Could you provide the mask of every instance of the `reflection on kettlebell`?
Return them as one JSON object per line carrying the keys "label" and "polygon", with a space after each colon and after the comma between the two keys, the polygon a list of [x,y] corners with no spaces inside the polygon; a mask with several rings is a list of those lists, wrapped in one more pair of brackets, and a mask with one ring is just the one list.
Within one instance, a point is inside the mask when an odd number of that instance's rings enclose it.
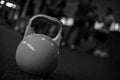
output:
{"label": "reflection on kettlebell", "polygon": [[[62,34],[63,27],[61,22],[57,19],[56,18],[45,15],[39,14],[40,15],[36,15],[31,18],[26,29],[23,39],[19,45],[18,46],[16,52],[16,57],[15,55],[16,62],[19,68],[24,71],[32,74],[47,75],[48,75],[53,72],[54,72],[58,64],[59,58],[59,47],[62,37],[61,32]],[[56,26],[57,28],[57,32],[56,30],[57,35],[56,36],[52,38],[46,34],[44,34],[45,31],[47,31],[47,29],[43,29],[44,28],[46,27],[44,26],[51,26],[54,25],[54,28],[52,29],[51,27],[51,31],[54,30]],[[43,30],[43,33],[42,31],[40,33],[39,28],[40,27],[42,27]],[[50,30],[49,27],[48,29]]]}

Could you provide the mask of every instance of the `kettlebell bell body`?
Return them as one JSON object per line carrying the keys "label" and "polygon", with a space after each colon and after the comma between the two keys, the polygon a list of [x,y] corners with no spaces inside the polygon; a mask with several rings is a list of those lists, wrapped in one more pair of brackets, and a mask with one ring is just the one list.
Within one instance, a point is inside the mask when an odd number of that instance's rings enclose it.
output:
{"label": "kettlebell bell body", "polygon": [[[47,75],[48,75],[53,72],[54,72],[58,64],[59,58],[59,46],[62,36],[61,38],[62,26],[61,22],[55,18],[49,16],[38,14],[40,15],[33,16],[30,20],[25,32],[25,34],[22,41],[21,42],[18,46],[16,52],[16,57],[15,55],[16,62],[19,68],[24,71],[32,74]],[[39,34],[35,33],[36,32],[32,29],[31,24],[34,19],[37,19],[35,18],[40,18],[38,19],[44,18],[45,21],[51,21],[55,22],[60,25],[60,29],[57,36],[54,38],[53,39],[48,36],[43,34]]]}

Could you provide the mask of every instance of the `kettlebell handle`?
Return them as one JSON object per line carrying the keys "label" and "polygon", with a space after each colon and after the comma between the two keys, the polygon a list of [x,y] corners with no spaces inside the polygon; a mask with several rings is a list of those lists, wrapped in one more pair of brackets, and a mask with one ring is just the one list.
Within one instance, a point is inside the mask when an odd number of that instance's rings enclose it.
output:
{"label": "kettlebell handle", "polygon": [[48,20],[51,21],[58,23],[59,27],[60,27],[59,31],[56,37],[51,39],[59,46],[62,38],[62,35],[61,34],[63,30],[63,24],[60,22],[61,21],[56,18],[42,14],[37,14],[39,15],[36,15],[30,18],[30,19],[26,28],[25,33],[23,39],[29,35],[32,34],[36,34],[34,30],[31,26],[32,21],[35,19],[39,17],[39,18],[43,18]]}

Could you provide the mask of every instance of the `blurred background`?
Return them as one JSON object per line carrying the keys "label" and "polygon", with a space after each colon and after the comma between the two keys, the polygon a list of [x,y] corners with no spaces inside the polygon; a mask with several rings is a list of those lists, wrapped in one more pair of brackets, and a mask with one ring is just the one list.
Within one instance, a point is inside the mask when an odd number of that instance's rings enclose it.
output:
{"label": "blurred background", "polygon": [[[112,1],[106,0],[57,0],[59,1],[53,0],[1,0],[0,3],[0,25],[3,25],[1,26],[6,27],[19,33],[23,36],[27,25],[30,18],[35,15],[40,14],[44,14],[57,18],[63,23],[64,27],[64,38],[60,46],[69,47],[72,49],[82,50],[85,51],[90,51],[91,53],[92,49],[95,53],[103,53],[103,55],[108,55],[107,53],[109,50],[105,47],[110,43],[106,43],[110,40],[107,39],[109,38],[108,36],[113,32],[119,32],[120,30],[119,26],[120,20],[120,11],[119,0],[110,0]],[[55,37],[57,33],[55,32],[59,30],[57,30],[53,27],[50,28],[48,27],[44,29],[46,29],[46,33],[43,33],[48,35],[51,37]],[[36,28],[37,32],[43,31],[42,27],[38,27],[40,28]],[[96,46],[97,44],[97,48]]]}
{"label": "blurred background", "polygon": [[[19,34],[22,38],[30,18],[35,15],[40,14],[45,14],[56,18],[60,20],[63,24],[64,31],[62,35],[64,35],[64,37],[61,43],[61,48],[64,55],[67,53],[68,56],[69,57],[76,53],[79,54],[84,54],[91,57],[91,59],[94,63],[93,59],[95,58],[99,59],[103,61],[103,64],[101,63],[102,66],[106,61],[117,64],[117,68],[120,61],[120,4],[119,6],[120,0],[0,0],[0,32],[3,37],[5,36],[2,32],[1,30],[5,29],[5,33],[5,34],[9,34],[9,31],[6,31],[7,30],[9,30]],[[55,37],[57,33],[55,32],[59,30],[54,27],[50,27],[47,25],[45,29],[48,31],[45,33],[51,37]],[[42,27],[39,26],[39,28],[35,28],[37,34],[41,31],[43,31],[44,32]],[[9,35],[7,39],[11,40],[10,36]],[[68,50],[72,50],[71,52]],[[81,57],[82,59],[85,57]],[[118,73],[120,72],[116,72],[114,73]],[[15,37],[14,35],[11,36]],[[65,61],[67,57],[67,56],[66,56]],[[73,57],[69,58],[72,59],[72,58]],[[104,79],[103,77],[102,80]],[[89,80],[91,79],[86,79]]]}

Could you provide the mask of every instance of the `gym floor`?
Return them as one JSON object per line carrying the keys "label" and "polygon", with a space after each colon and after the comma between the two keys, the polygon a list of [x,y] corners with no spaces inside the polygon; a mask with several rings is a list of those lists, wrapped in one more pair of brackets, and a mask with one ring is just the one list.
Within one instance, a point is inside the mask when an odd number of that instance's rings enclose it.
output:
{"label": "gym floor", "polygon": [[15,52],[18,45],[22,39],[22,36],[18,33],[13,31],[6,28],[3,28],[3,26],[0,26],[0,78],[1,78],[0,80],[120,80],[120,66],[118,62],[112,62],[106,59],[102,59],[97,57],[93,55],[87,54],[87,53],[74,50],[72,50],[68,48],[63,48],[63,46],[60,50],[60,60],[57,68],[55,72],[53,73],[48,77],[41,78],[40,76],[36,75],[31,75],[24,72],[20,70],[19,69],[16,64],[15,59]]}

